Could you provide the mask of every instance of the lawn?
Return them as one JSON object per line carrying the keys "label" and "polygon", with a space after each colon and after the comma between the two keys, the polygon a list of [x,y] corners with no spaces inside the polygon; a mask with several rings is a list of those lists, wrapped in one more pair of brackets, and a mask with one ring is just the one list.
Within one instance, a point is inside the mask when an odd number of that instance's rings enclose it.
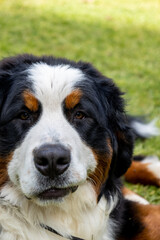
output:
{"label": "lawn", "polygon": [[[127,112],[137,115],[141,114],[146,116],[150,119],[154,118],[158,118],[157,124],[160,128],[160,25],[160,0],[113,0],[97,0],[93,1],[85,0],[6,0],[0,0],[0,58],[24,52],[40,55],[45,54],[50,54],[75,60],[82,60],[90,62],[106,75],[114,79],[118,86],[126,93],[125,97],[127,101]],[[156,137],[142,142],[138,141],[135,147],[135,154],[157,154],[160,158],[160,137]],[[126,184],[132,189],[146,198],[153,203],[160,203],[160,189],[154,187]]]}

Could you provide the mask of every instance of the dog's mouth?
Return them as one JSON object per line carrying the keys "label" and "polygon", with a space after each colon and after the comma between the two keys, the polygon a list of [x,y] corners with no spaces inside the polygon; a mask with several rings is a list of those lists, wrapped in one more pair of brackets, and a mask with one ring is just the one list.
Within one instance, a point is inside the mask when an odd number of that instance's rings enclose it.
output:
{"label": "dog's mouth", "polygon": [[72,186],[74,187],[62,188],[51,188],[42,192],[38,195],[38,198],[42,200],[52,200],[52,199],[54,200],[65,197],[67,195],[70,193],[72,193],[76,191],[78,187],[79,186]]}

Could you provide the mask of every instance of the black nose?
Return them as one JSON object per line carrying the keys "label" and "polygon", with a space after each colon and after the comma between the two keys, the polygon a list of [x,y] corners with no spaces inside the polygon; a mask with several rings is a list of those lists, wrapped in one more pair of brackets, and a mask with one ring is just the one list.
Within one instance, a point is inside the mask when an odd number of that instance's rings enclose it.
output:
{"label": "black nose", "polygon": [[59,144],[45,144],[38,148],[33,151],[34,157],[34,162],[36,167],[40,173],[53,179],[55,177],[64,173],[68,168],[70,164],[70,151],[63,146]]}

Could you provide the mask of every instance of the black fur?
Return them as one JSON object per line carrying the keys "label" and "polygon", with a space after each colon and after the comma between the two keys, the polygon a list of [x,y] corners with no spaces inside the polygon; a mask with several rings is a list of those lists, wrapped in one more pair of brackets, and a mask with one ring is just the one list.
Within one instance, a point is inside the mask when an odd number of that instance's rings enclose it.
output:
{"label": "black fur", "polygon": [[135,239],[135,237],[143,231],[145,227],[141,220],[140,219],[138,213],[137,215],[137,210],[135,207],[135,203],[131,201],[125,200],[124,199],[123,205],[120,205],[119,206],[119,212],[121,211],[120,208],[122,209],[122,206],[123,206],[123,210],[120,221],[120,226],[117,232],[117,239],[124,239],[128,240]]}

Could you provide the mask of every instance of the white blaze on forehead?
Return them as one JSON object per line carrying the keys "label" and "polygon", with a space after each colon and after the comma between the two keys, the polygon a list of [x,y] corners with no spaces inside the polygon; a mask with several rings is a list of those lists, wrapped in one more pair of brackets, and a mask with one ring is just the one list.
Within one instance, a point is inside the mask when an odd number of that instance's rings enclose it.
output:
{"label": "white blaze on forehead", "polygon": [[29,75],[29,79],[32,81],[35,94],[38,99],[41,103],[43,105],[45,105],[53,107],[60,103],[70,94],[73,89],[74,85],[79,81],[80,81],[85,78],[84,77],[83,73],[78,69],[70,67],[72,66],[67,65],[63,65],[51,66],[41,62],[42,63],[37,63],[32,65],[29,69],[28,71]]}

